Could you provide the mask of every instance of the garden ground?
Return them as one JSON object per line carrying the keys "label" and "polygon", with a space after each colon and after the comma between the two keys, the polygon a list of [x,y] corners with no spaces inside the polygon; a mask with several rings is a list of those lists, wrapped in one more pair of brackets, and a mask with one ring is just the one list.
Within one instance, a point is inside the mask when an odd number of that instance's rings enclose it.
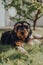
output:
{"label": "garden ground", "polygon": [[[11,45],[7,45],[3,46],[0,41],[0,65],[43,65],[43,38],[41,41],[41,44],[36,44],[32,46],[24,45],[24,49],[28,52],[28,55],[25,54],[20,52],[13,47],[9,46]],[[34,30],[33,33],[34,34],[36,33],[42,35],[43,37],[43,28],[36,28],[35,32]],[[0,31],[0,38],[1,36],[1,35],[3,31]]]}

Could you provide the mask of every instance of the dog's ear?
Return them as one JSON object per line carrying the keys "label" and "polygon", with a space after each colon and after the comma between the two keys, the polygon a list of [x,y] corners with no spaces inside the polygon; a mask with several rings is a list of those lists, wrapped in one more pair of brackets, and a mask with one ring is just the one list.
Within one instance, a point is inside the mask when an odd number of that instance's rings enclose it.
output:
{"label": "dog's ear", "polygon": [[29,37],[32,33],[32,32],[30,24],[28,22],[28,28],[30,32],[29,33]]}
{"label": "dog's ear", "polygon": [[27,41],[29,38],[32,34],[32,30],[30,28],[29,36],[28,34]]}
{"label": "dog's ear", "polygon": [[14,26],[13,31],[16,32],[17,32],[18,25],[19,26],[21,26],[21,23],[19,22],[15,23]]}
{"label": "dog's ear", "polygon": [[29,22],[28,24],[28,27],[30,30],[29,34],[31,35],[32,33],[31,27]]}
{"label": "dog's ear", "polygon": [[32,30],[30,28],[29,37],[32,33]]}
{"label": "dog's ear", "polygon": [[16,25],[15,23],[12,31],[12,32],[16,32]]}

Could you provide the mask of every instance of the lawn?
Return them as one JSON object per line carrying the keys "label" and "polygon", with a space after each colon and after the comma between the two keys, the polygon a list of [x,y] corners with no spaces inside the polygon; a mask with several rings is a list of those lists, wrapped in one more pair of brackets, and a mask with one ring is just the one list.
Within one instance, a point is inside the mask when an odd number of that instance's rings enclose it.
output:
{"label": "lawn", "polygon": [[[3,46],[0,42],[0,65],[43,65],[43,41],[42,39],[41,42],[42,44],[36,44],[32,46],[24,45],[24,49],[28,52],[28,55],[25,54],[20,52],[16,49],[13,47],[9,45]],[[37,28],[34,32],[33,30],[33,34],[37,33],[42,35],[43,37],[43,28]],[[1,35],[3,31],[0,31],[0,38],[1,36]]]}

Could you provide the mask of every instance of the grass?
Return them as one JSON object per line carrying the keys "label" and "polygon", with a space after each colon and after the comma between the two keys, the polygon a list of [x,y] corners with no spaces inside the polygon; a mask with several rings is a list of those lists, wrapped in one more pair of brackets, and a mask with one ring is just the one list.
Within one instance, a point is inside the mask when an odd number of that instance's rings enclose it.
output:
{"label": "grass", "polygon": [[3,47],[1,44],[0,48],[0,52],[1,50],[0,55],[0,65],[43,65],[43,45],[39,44],[41,45],[28,46],[26,45],[23,47],[27,50],[28,54],[29,55],[22,54],[24,53],[20,54],[22,53],[20,52],[14,48],[10,47],[12,46],[7,46]]}
{"label": "grass", "polygon": [[[28,55],[22,53],[17,50],[13,47],[9,45],[7,45],[3,46],[0,42],[0,65],[43,65],[43,44],[37,44],[32,46],[24,45],[25,50],[27,50],[28,54]],[[42,35],[43,37],[43,30],[41,29],[39,30],[33,31],[33,33],[37,32],[37,33]],[[3,31],[0,31],[0,37],[1,35]],[[43,39],[42,42],[40,43],[43,43]]]}

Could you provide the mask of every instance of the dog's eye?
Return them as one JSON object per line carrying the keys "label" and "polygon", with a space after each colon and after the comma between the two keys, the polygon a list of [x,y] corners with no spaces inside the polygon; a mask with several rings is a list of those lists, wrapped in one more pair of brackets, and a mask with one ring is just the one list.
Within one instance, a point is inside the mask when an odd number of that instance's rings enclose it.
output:
{"label": "dog's eye", "polygon": [[28,29],[28,26],[25,25],[24,27],[27,29]]}
{"label": "dog's eye", "polygon": [[28,29],[28,26],[25,27]]}
{"label": "dog's eye", "polygon": [[19,26],[16,28],[19,29],[21,27]]}
{"label": "dog's eye", "polygon": [[20,26],[18,26],[16,30],[20,29]]}

